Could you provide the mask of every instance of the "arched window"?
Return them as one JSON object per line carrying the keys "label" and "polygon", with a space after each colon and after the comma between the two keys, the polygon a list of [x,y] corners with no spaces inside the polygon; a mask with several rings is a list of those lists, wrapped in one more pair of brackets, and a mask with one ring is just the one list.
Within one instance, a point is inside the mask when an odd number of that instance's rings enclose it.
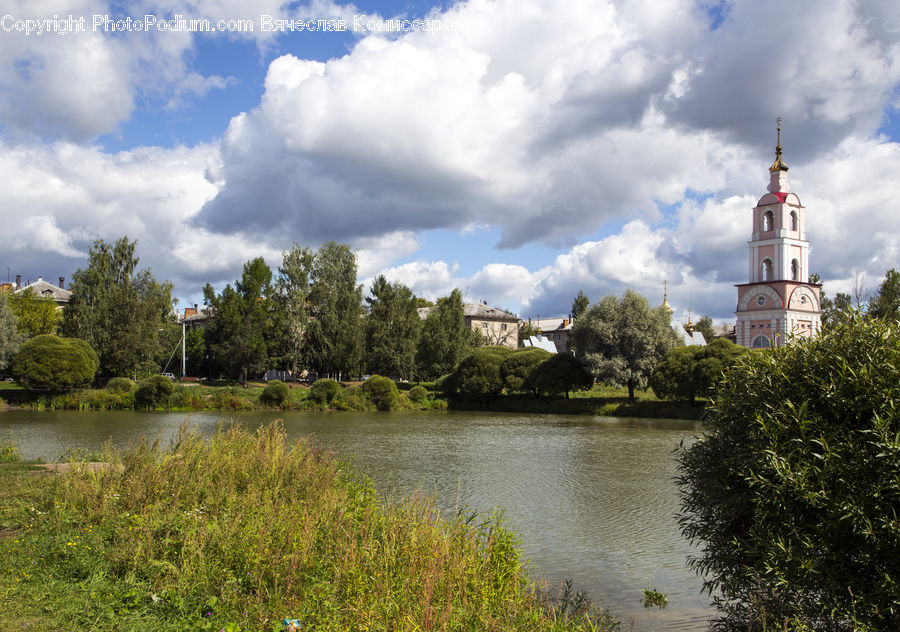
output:
{"label": "arched window", "polygon": [[764,282],[773,280],[773,264],[771,260],[767,258],[762,262],[761,267],[761,280]]}
{"label": "arched window", "polygon": [[758,335],[752,342],[752,348],[758,349],[759,348],[767,348],[771,347],[771,341],[767,336],[763,335]]}
{"label": "arched window", "polygon": [[766,211],[762,217],[762,232],[768,232],[773,230],[774,220],[774,214],[770,211]]}
{"label": "arched window", "polygon": [[796,211],[791,211],[790,218],[790,230],[794,231],[798,231],[798,217]]}
{"label": "arched window", "polygon": [[799,262],[794,258],[791,263],[791,276],[792,280],[796,281],[800,281],[800,267]]}

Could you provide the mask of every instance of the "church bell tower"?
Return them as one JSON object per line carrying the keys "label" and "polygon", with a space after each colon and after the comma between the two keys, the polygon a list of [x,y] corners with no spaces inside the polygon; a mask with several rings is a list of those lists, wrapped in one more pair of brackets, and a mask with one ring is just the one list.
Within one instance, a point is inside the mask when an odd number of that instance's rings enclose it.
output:
{"label": "church bell tower", "polygon": [[809,243],[806,239],[806,211],[796,194],[791,192],[787,174],[788,168],[782,159],[782,147],[780,142],[781,120],[778,118],[776,158],[770,169],[770,181],[767,194],[762,196],[753,211],[753,224],[749,246],[749,283],[737,285],[738,295],[736,335],[737,343],[750,348],[764,348],[784,345],[792,336],[811,337],[821,330],[820,285],[809,283]]}

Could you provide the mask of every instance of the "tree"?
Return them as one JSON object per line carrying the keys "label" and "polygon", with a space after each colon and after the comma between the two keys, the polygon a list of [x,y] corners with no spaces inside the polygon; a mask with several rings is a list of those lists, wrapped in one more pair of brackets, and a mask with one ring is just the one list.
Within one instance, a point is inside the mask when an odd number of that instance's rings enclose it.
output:
{"label": "tree", "polygon": [[670,314],[665,306],[650,308],[647,299],[628,289],[620,301],[613,295],[607,296],[590,308],[574,325],[570,336],[578,358],[595,377],[613,384],[628,387],[629,401],[634,401],[635,388],[645,388],[649,378],[656,366],[679,341],[669,324]]}
{"label": "tree", "polygon": [[8,302],[8,296],[6,292],[0,291],[0,370],[6,369],[6,367],[19,350],[23,337],[18,331],[16,314],[10,308]]}
{"label": "tree", "polygon": [[[851,295],[844,293],[838,293],[834,300],[827,296],[823,287],[820,291],[820,306],[822,313],[822,330],[826,331],[848,321],[857,310],[853,308]],[[821,285],[821,279],[819,275],[814,273],[810,275],[809,280],[810,283]]]}
{"label": "tree", "polygon": [[153,408],[166,404],[174,389],[172,382],[169,378],[161,375],[152,375],[142,381],[138,386],[135,392],[135,403],[142,408]]}
{"label": "tree", "polygon": [[377,410],[384,411],[392,410],[396,404],[399,397],[399,393],[394,381],[388,378],[376,374],[371,376],[363,383],[362,388],[364,393],[375,406]]}
{"label": "tree", "polygon": [[398,378],[411,378],[415,372],[415,353],[421,321],[418,315],[415,297],[409,288],[399,283],[389,283],[381,274],[372,283],[371,298],[366,298],[370,310],[365,325],[365,344],[366,366],[368,371]]}
{"label": "tree", "polygon": [[320,375],[333,375],[339,378],[343,374],[359,371],[362,358],[362,286],[356,283],[357,269],[356,256],[347,245],[331,241],[322,245],[315,254],[311,277],[308,312],[310,317],[304,336],[304,353],[306,364]]}
{"label": "tree", "polygon": [[524,341],[529,339],[534,336],[538,335],[539,331],[536,325],[529,321],[523,322],[519,328],[518,335],[518,342],[517,346],[520,348],[524,347]]}
{"label": "tree", "polygon": [[575,321],[582,316],[589,306],[589,300],[582,290],[579,290],[578,294],[573,301],[571,312],[572,317]]}
{"label": "tree", "polygon": [[28,339],[37,335],[58,333],[62,315],[55,302],[52,298],[37,296],[30,287],[23,291],[9,295],[9,305],[17,317],[18,331]]}
{"label": "tree", "polygon": [[709,316],[703,315],[694,325],[695,332],[696,330],[703,334],[704,338],[707,342],[712,342],[716,337],[712,320]]}
{"label": "tree", "polygon": [[454,289],[449,296],[439,298],[436,305],[428,314],[422,325],[416,356],[417,369],[419,373],[419,379],[432,380],[451,372],[463,357],[480,344],[480,337],[477,332],[466,326],[463,307],[462,296],[458,289]]}
{"label": "tree", "polygon": [[210,355],[214,357],[213,370],[219,375],[236,377],[245,382],[249,373],[256,373],[265,369],[267,361],[267,335],[270,330],[269,313],[272,272],[261,257],[245,262],[241,279],[235,282],[234,289],[229,283],[218,296],[209,283],[204,289],[204,303],[213,309],[214,317],[203,333]]}
{"label": "tree", "polygon": [[88,386],[97,372],[99,364],[98,356],[84,340],[72,338],[64,338],[53,335],[38,335],[24,343],[12,363],[11,372],[18,382],[27,388],[47,389],[55,391],[65,391]]}
{"label": "tree", "polygon": [[649,383],[657,397],[664,399],[680,399],[693,402],[698,394],[705,396],[723,377],[724,373],[734,365],[740,357],[749,352],[746,348],[738,345],[725,338],[718,338],[705,346],[680,346],[670,350],[663,361],[658,364],[651,377]]}
{"label": "tree", "polygon": [[507,392],[519,392],[531,390],[537,396],[537,389],[526,384],[527,379],[538,365],[552,356],[551,352],[535,347],[521,347],[506,357],[500,367],[500,375]]}
{"label": "tree", "polygon": [[576,390],[587,390],[593,386],[593,377],[573,354],[564,352],[553,355],[539,364],[529,376],[526,381],[526,386],[532,388],[538,393],[544,393],[551,395],[565,394],[566,399],[569,399],[569,392]]}
{"label": "tree", "polygon": [[872,298],[868,311],[868,315],[873,318],[900,320],[900,272],[893,268],[886,272],[884,280],[879,288],[877,295]]}
{"label": "tree", "polygon": [[466,395],[487,396],[497,396],[502,392],[504,385],[500,369],[503,362],[513,351],[507,347],[501,346],[486,346],[474,350],[461,361],[454,372],[454,382],[458,391]]}
{"label": "tree", "polygon": [[139,259],[134,255],[136,243],[124,236],[111,246],[99,239],[89,250],[88,267],[75,272],[71,286],[73,294],[63,311],[62,333],[67,336],[81,338],[96,350],[100,363],[100,374],[106,376],[125,376],[137,373],[154,373],[160,370],[156,360],[163,352],[158,331],[174,318],[170,283],[157,283],[149,270],[137,270]]}
{"label": "tree", "polygon": [[683,535],[704,547],[691,566],[701,575],[723,617],[712,627],[717,630],[799,629],[828,630],[900,630],[900,522],[896,519],[900,486],[900,332],[900,323],[855,317],[820,336],[775,349],[750,353],[724,380],[707,412],[705,435],[690,447],[682,447],[679,462]]}
{"label": "tree", "polygon": [[275,298],[278,311],[284,319],[283,323],[286,334],[287,348],[292,373],[297,376],[302,358],[302,346],[303,338],[308,326],[309,317],[307,306],[309,300],[314,254],[310,249],[294,243],[291,249],[282,253],[282,265],[278,270],[279,274],[275,286]]}

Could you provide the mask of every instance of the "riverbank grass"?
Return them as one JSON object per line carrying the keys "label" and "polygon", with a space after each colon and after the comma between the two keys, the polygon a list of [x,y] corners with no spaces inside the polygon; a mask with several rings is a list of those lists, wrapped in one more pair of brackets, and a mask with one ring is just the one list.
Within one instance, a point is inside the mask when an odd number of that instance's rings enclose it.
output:
{"label": "riverbank grass", "polygon": [[280,631],[282,618],[301,620],[306,631],[443,630],[550,631],[613,630],[615,624],[603,613],[543,605],[529,580],[514,537],[495,515],[482,522],[440,518],[430,498],[415,494],[397,503],[381,502],[371,482],[304,439],[289,445],[278,423],[252,433],[241,427],[223,429],[207,440],[183,430],[167,449],[143,440],[124,452],[105,448],[100,469],[75,464],[67,474],[49,474],[21,462],[0,465],[0,591],[6,603],[0,611],[0,630],[42,629]]}

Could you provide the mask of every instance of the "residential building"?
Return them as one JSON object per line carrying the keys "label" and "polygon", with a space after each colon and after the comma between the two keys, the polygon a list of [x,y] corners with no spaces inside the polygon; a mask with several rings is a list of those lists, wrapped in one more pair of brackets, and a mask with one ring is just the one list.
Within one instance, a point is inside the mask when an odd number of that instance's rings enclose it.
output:
{"label": "residential building", "polygon": [[[501,309],[489,306],[486,302],[479,303],[465,303],[463,307],[465,324],[482,335],[488,345],[505,346],[514,349],[518,347],[518,332],[520,320],[516,315]],[[432,309],[431,307],[424,307],[417,310],[420,319],[424,320]]]}
{"label": "residential building", "polygon": [[[37,281],[22,287],[21,275],[17,275],[15,285],[9,288],[16,293],[21,293],[31,290],[36,297],[52,299],[56,304],[58,309],[62,309],[70,300],[72,292],[64,289],[65,277],[60,276],[58,286],[44,280],[39,276]],[[10,286],[10,284],[4,284],[4,288]]]}
{"label": "residential building", "polygon": [[538,334],[544,338],[550,340],[556,348],[556,352],[560,353],[569,351],[568,341],[574,321],[571,317],[567,316],[566,317],[540,318],[529,320],[529,324],[536,328]]}

